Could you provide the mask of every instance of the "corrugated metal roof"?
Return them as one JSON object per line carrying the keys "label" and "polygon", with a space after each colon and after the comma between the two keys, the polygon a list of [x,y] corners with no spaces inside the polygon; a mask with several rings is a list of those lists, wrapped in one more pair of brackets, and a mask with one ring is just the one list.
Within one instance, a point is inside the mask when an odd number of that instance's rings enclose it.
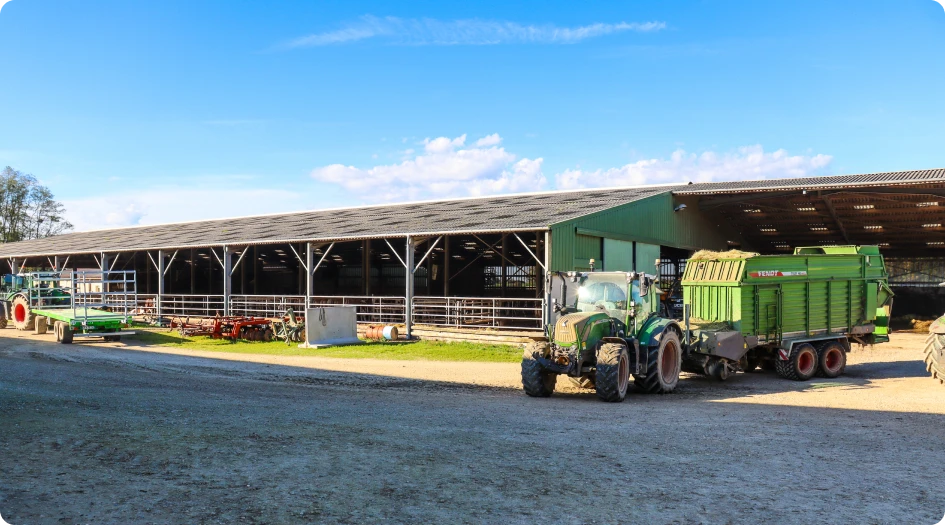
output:
{"label": "corrugated metal roof", "polygon": [[341,240],[454,233],[537,230],[545,229],[553,224],[671,190],[666,185],[633,188],[588,190],[514,195],[302,212],[73,233],[42,239],[0,245],[0,258],[107,252],[186,248],[192,247]]}
{"label": "corrugated metal roof", "polygon": [[692,184],[681,189],[673,190],[677,194],[711,194],[785,190],[818,189],[830,189],[834,188],[906,185],[921,183],[938,183],[945,182],[945,169],[907,171],[867,174],[780,179]]}
{"label": "corrugated metal roof", "polygon": [[167,249],[211,246],[342,240],[453,233],[475,233],[506,231],[541,230],[555,224],[669,191],[679,194],[709,195],[768,191],[945,183],[945,169],[803,178],[618,188],[512,195],[302,212],[73,233],[42,239],[0,245],[0,258],[89,253]]}

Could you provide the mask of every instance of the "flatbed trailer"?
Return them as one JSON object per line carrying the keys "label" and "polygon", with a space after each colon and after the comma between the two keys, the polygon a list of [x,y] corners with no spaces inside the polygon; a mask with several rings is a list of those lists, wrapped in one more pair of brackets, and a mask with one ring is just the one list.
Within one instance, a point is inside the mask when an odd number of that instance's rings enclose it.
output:
{"label": "flatbed trailer", "polygon": [[37,272],[24,275],[27,287],[12,297],[12,315],[15,326],[21,330],[32,330],[37,334],[45,334],[50,328],[55,332],[57,343],[70,344],[76,338],[102,337],[106,341],[118,341],[122,335],[133,335],[137,332],[127,329],[132,319],[132,314],[137,302],[134,271],[67,270],[62,272]]}

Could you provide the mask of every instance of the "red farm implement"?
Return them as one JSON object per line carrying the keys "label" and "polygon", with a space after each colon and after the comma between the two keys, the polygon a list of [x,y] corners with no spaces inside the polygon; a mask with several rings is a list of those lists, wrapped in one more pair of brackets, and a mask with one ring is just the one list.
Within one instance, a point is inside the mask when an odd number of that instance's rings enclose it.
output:
{"label": "red farm implement", "polygon": [[265,318],[232,316],[227,318],[219,316],[209,319],[204,319],[191,322],[189,318],[184,320],[177,320],[176,325],[181,336],[209,336],[216,339],[227,339],[233,341],[240,339],[251,341],[270,341],[274,338],[270,320]]}

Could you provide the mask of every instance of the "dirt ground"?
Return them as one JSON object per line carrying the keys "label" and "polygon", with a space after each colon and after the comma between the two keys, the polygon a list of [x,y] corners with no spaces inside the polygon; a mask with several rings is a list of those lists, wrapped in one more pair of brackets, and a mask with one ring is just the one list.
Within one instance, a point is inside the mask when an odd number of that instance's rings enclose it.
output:
{"label": "dirt ground", "polygon": [[923,334],[895,333],[893,343],[853,352],[845,378],[796,383],[768,374],[741,374],[723,384],[688,375],[674,394],[663,396],[630,395],[623,404],[602,404],[592,393],[566,388],[550,399],[529,399],[520,392],[516,364],[418,362],[237,355],[142,348],[121,343],[60,345],[8,329],[0,331],[0,515],[12,524],[71,523],[615,523],[937,523],[945,512],[945,388],[928,378],[921,360]]}

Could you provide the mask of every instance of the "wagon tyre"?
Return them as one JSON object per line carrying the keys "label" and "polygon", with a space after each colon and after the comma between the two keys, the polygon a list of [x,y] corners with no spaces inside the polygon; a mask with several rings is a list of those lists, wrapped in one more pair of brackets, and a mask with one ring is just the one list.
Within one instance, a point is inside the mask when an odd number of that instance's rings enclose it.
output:
{"label": "wagon tyre", "polygon": [[814,347],[807,343],[793,346],[787,360],[776,359],[775,362],[776,371],[780,377],[797,381],[807,381],[817,373],[818,367],[818,356]]}
{"label": "wagon tyre", "polygon": [[64,322],[59,322],[60,330],[59,335],[56,340],[62,344],[71,344],[73,341],[73,331],[70,325]]}
{"label": "wagon tyre", "polygon": [[533,397],[548,397],[553,393],[556,383],[557,375],[544,370],[536,358],[538,356],[547,357],[550,353],[550,344],[541,342],[535,342],[527,344],[524,351],[521,367],[521,372],[523,388],[527,395]]}
{"label": "wagon tyre", "polygon": [[932,333],[928,338],[925,350],[925,358],[926,368],[933,378],[939,381],[940,383],[945,384],[945,335]]}
{"label": "wagon tyre", "polygon": [[619,402],[625,399],[629,385],[630,374],[629,353],[626,345],[614,343],[608,343],[601,346],[598,352],[595,379],[595,386],[597,395],[601,400],[609,402]]}
{"label": "wagon tyre", "polygon": [[30,306],[29,301],[24,297],[18,294],[12,303],[12,317],[14,325],[18,330],[33,330],[35,323],[35,317]]}
{"label": "wagon tyre", "polygon": [[55,321],[53,326],[53,330],[55,337],[57,343],[61,342],[62,338],[62,321]]}
{"label": "wagon tyre", "polygon": [[829,342],[822,345],[818,349],[818,371],[820,375],[829,378],[836,378],[844,373],[846,364],[846,353],[844,348],[839,342]]}
{"label": "wagon tyre", "polygon": [[659,344],[647,348],[647,371],[645,375],[635,376],[634,384],[644,393],[655,394],[670,393],[675,389],[678,383],[681,370],[681,346],[679,337],[674,330],[666,329],[660,338]]}
{"label": "wagon tyre", "polygon": [[48,325],[47,318],[43,316],[37,316],[34,321],[34,335],[43,335],[47,333]]}
{"label": "wagon tyre", "polygon": [[0,329],[6,329],[8,325],[8,321],[6,317],[4,316],[0,316]]}

